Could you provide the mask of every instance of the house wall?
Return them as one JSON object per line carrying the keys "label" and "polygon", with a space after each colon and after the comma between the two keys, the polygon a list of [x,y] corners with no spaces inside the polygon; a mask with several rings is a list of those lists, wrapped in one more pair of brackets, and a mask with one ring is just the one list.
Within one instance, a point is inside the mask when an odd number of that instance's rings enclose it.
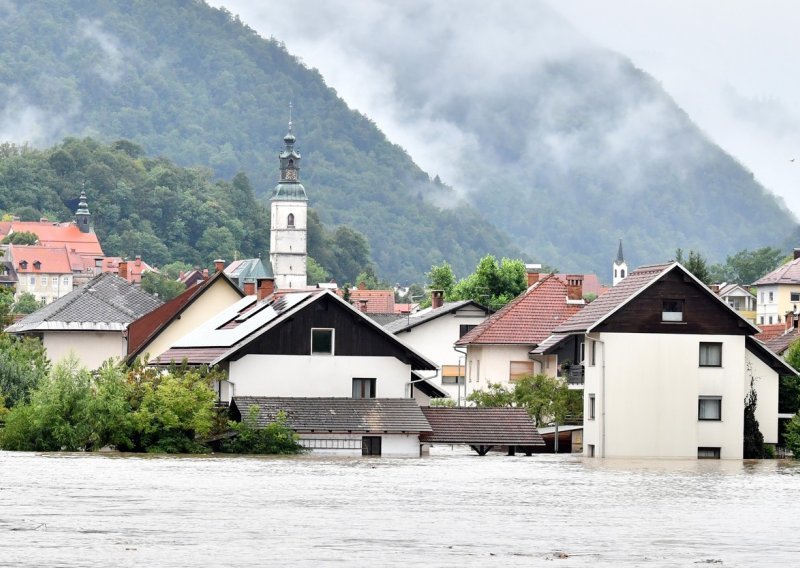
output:
{"label": "house wall", "polygon": [[159,334],[142,350],[142,354],[149,354],[149,360],[162,354],[179,340],[196,329],[210,318],[240,300],[241,296],[228,284],[221,280],[217,280],[213,286],[204,292]]}
{"label": "house wall", "polygon": [[228,392],[229,396],[335,397],[352,397],[352,378],[376,378],[376,398],[406,398],[409,394],[410,366],[393,357],[374,357],[311,355],[263,355],[251,354],[230,363],[229,380],[233,385],[232,393]]}
{"label": "house wall", "polygon": [[[742,458],[743,396],[746,379],[745,366],[745,340],[743,336],[694,334],[600,333],[594,366],[587,364],[584,403],[585,428],[584,435],[584,455],[591,455],[590,446],[594,446],[594,455],[598,457],[620,457],[697,458],[697,447],[720,447],[722,458]],[[722,367],[699,367],[699,346],[700,342],[722,342]],[[698,421],[698,398],[702,396],[721,396],[721,421]],[[595,420],[590,419],[589,402],[591,394],[595,394]]]}
{"label": "house wall", "polygon": [[72,274],[59,274],[18,272],[18,281],[16,286],[15,299],[19,299],[22,294],[27,292],[35,296],[36,300],[40,301],[44,299],[47,304],[73,291]]}
{"label": "house wall", "polygon": [[[369,436],[374,434],[317,434],[305,433],[300,435],[301,444],[309,448],[313,454],[321,455],[354,457],[362,455],[361,440],[363,435]],[[418,434],[381,434],[381,457],[420,457],[420,444]]]}
{"label": "house wall", "polygon": [[[467,394],[477,390],[487,389],[489,382],[509,385],[510,367],[510,361],[529,361],[528,354],[532,346],[526,345],[469,345],[467,351]],[[556,355],[545,356],[539,361],[534,361],[534,373],[544,372],[550,376],[556,376],[557,372]]]}
{"label": "house wall", "polygon": [[750,371],[746,372],[744,388],[742,399],[746,396],[750,388],[750,373],[754,379],[754,384],[757,395],[756,418],[759,423],[759,428],[764,437],[764,442],[770,444],[778,444],[778,413],[779,391],[779,374],[747,350],[746,360],[750,365]]}
{"label": "house wall", "polygon": [[63,359],[72,351],[78,356],[82,365],[90,369],[94,369],[100,366],[107,359],[113,357],[122,357],[126,355],[127,344],[121,332],[107,332],[79,331],[61,332],[51,331],[43,333],[43,345],[47,351],[48,358],[54,363]]}
{"label": "house wall", "polygon": [[[465,309],[450,314],[446,314],[405,331],[398,332],[394,335],[401,341],[423,355],[435,362],[440,369],[444,365],[460,365],[466,369],[466,362],[461,353],[454,350],[454,344],[460,337],[460,325],[478,325],[488,317],[484,311],[471,306]],[[455,384],[443,383],[441,375],[434,381],[453,398],[457,400],[459,395],[459,386]],[[464,397],[464,389],[462,385],[460,395]]]}
{"label": "house wall", "polygon": [[[795,284],[780,284],[757,286],[757,310],[756,308],[757,325],[783,322],[786,312],[792,310],[796,303],[800,308],[800,302],[791,302],[791,293],[800,293],[800,283]],[[773,301],[769,300],[770,291],[773,295]]]}

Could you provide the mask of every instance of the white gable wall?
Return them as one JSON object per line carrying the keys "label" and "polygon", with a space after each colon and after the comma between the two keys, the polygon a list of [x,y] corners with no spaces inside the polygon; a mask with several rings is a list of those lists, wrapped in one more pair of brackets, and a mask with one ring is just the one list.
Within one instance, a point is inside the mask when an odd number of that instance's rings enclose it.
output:
{"label": "white gable wall", "polygon": [[319,397],[352,397],[352,378],[376,378],[376,398],[404,398],[408,396],[411,367],[394,357],[371,357],[316,355],[261,355],[251,354],[229,363],[229,382],[233,384],[231,396]]}
{"label": "white gable wall", "polygon": [[121,331],[109,332],[81,331],[49,331],[43,333],[42,338],[43,345],[47,352],[47,356],[53,363],[57,363],[72,352],[77,355],[82,365],[90,369],[96,369],[106,360],[113,357],[120,358],[127,354],[127,343]]}
{"label": "white gable wall", "polygon": [[[589,455],[591,445],[595,446],[595,455],[599,457],[630,457],[697,458],[697,447],[720,447],[722,458],[742,458],[743,400],[750,383],[745,368],[745,336],[614,333],[603,333],[598,336],[604,342],[596,347],[596,366],[586,365],[584,452]],[[698,400],[700,396],[720,396],[722,400],[721,421],[698,421]],[[722,342],[722,367],[699,367],[699,346],[700,342]],[[777,381],[766,379],[762,381],[764,404],[763,415],[766,423],[772,427],[766,411],[774,403],[777,408]],[[589,396],[595,394],[595,420],[590,419]],[[759,374],[765,374],[766,366],[753,364]]]}
{"label": "white gable wall", "polygon": [[[759,423],[759,428],[764,437],[764,442],[770,444],[778,444],[778,409],[779,375],[757,357],[748,351],[746,354],[747,360],[750,364],[755,388],[757,395],[756,418]],[[750,377],[747,373],[742,398],[746,396],[750,388]]]}

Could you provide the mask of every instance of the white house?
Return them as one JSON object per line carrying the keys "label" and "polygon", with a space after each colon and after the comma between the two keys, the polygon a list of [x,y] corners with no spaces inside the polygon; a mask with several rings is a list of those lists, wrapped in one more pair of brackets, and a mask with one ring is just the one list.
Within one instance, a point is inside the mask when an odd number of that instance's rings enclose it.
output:
{"label": "white house", "polygon": [[742,458],[744,399],[753,381],[758,397],[756,415],[766,443],[775,444],[778,439],[778,374],[795,373],[752,336],[759,331],[677,262],[639,267],[611,290],[554,330],[558,334],[576,334],[585,339],[584,454],[588,456],[631,458]]}
{"label": "white house", "polygon": [[[254,397],[291,399],[292,405],[302,404],[308,407],[308,399],[323,398],[337,401],[323,414],[330,419],[311,433],[298,432],[303,436],[318,439],[321,432],[352,441],[353,432],[340,432],[334,411],[343,404],[353,412],[364,411],[363,403],[352,402],[359,399],[401,400],[412,399],[421,404],[428,404],[430,398],[446,395],[417,373],[435,374],[436,364],[401,341],[331,291],[320,290],[279,294],[260,302],[255,296],[248,296],[218,314],[176,343],[152,362],[161,365],[184,361],[193,365],[217,365],[228,371],[228,379],[217,386],[220,400],[228,403]],[[419,455],[418,431],[393,440],[384,444],[382,455]],[[381,412],[391,413],[396,405],[388,401]],[[375,452],[371,441],[365,448],[368,455]]]}
{"label": "white house", "polygon": [[437,384],[452,398],[462,403],[465,396],[465,377],[466,363],[463,352],[455,350],[455,342],[486,320],[490,312],[487,308],[471,300],[451,302],[441,302],[441,296],[434,290],[434,302],[432,306],[401,318],[384,325],[384,329],[392,333],[405,344],[410,346],[436,363],[440,370],[440,377]]}

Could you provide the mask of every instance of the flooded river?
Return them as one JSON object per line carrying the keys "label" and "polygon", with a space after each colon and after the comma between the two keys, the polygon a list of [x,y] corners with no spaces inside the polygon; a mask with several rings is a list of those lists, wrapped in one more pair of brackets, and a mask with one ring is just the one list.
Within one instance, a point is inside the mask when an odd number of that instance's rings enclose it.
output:
{"label": "flooded river", "polygon": [[442,455],[423,459],[360,459],[197,457],[129,457],[79,454],[47,455],[0,452],[0,566],[268,566],[279,565],[572,566],[797,566],[800,559],[800,465],[785,462],[691,461],[640,462],[592,460],[571,456]]}

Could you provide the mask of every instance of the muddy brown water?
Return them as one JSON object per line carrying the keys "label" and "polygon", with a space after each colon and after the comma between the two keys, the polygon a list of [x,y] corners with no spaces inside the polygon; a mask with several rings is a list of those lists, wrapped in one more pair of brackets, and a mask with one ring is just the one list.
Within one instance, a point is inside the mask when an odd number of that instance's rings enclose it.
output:
{"label": "muddy brown water", "polygon": [[155,457],[75,454],[39,454],[0,452],[0,566],[106,567],[111,566],[390,566],[394,565],[453,566],[800,566],[800,464],[783,461],[634,461],[585,459],[577,456],[475,456],[461,451],[419,459],[350,458]]}

